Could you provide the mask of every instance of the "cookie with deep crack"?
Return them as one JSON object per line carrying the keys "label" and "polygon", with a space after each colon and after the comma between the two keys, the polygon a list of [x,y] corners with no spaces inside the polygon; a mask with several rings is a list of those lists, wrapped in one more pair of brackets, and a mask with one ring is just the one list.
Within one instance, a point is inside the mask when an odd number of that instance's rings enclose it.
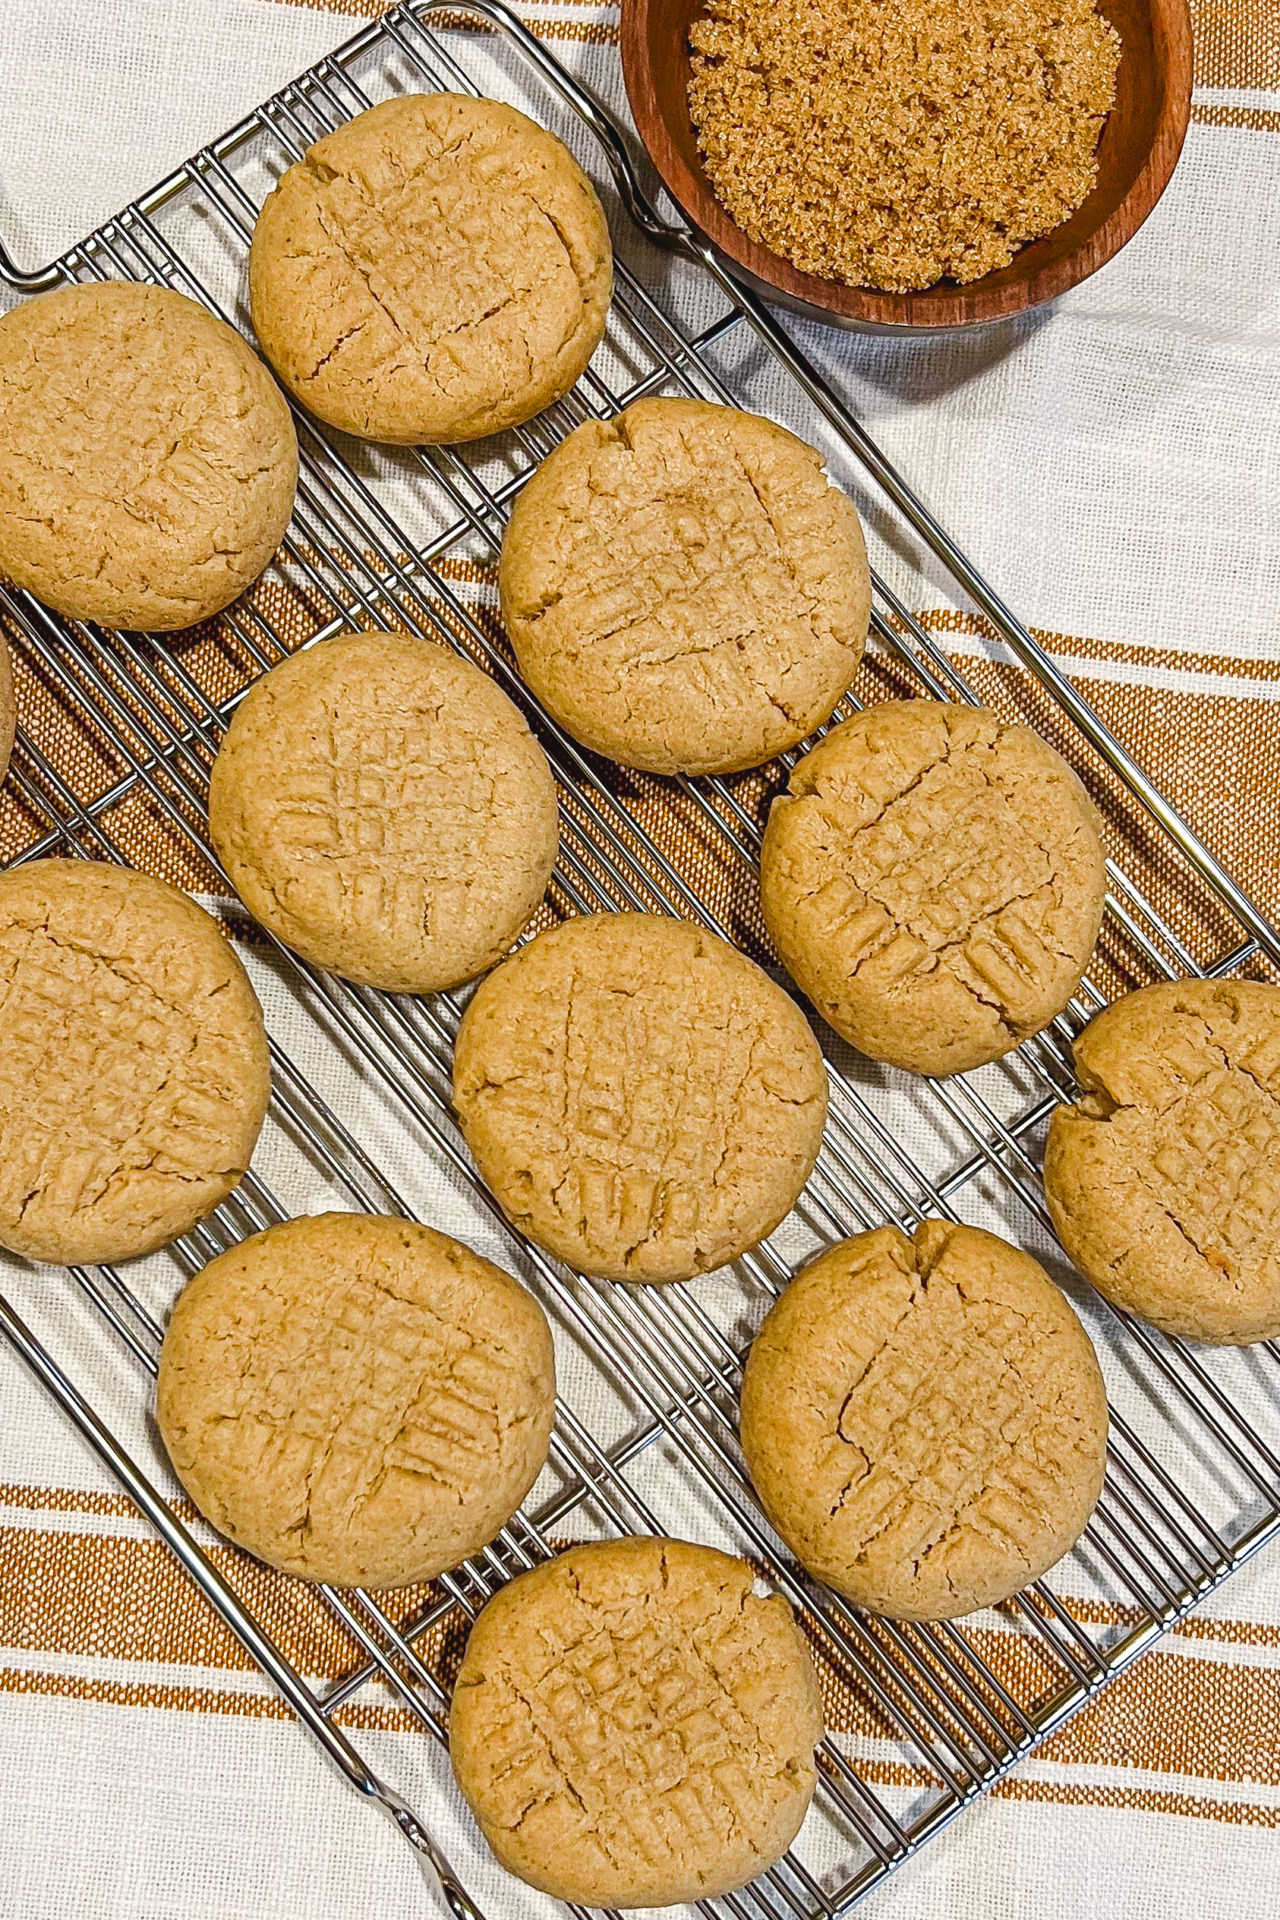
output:
{"label": "cookie with deep crack", "polygon": [[249,262],[251,309],[260,343],[284,383],[313,414],[346,432],[383,442],[463,443],[523,422],[564,395],[582,373],[602,336],[612,289],[612,258],[607,223],[592,185],[563,143],[519,112],[496,101],[441,93],[400,95],[382,102],[316,143],[282,178],[261,209]]}
{"label": "cookie with deep crack", "polygon": [[110,281],[71,287],[37,297],[0,317],[0,566],[16,583],[68,617],[150,632],[183,629],[223,609],[258,577],[277,549],[291,514],[297,475],[297,446],[288,406],[267,371],[237,332],[193,301],[167,288]]}
{"label": "cookie with deep crack", "polygon": [[864,1233],[831,1247],[793,1281],[767,1316],[747,1358],[741,1400],[741,1440],[751,1477],[772,1524],[810,1572],[867,1611],[912,1619],[951,1618],[1008,1598],[1054,1565],[1082,1533],[1102,1487],[1107,1429],[1106,1395],[1092,1343],[1072,1308],[1032,1258],[989,1233],[931,1219],[909,1239],[895,1226]]}
{"label": "cookie with deep crack", "polygon": [[615,421],[586,421],[544,461],[517,499],[503,544],[499,577],[503,617],[524,676],[552,715],[579,741],[620,764],[660,773],[712,774],[754,766],[797,744],[828,717],[854,677],[864,647],[871,600],[862,531],[853,504],[828,479],[819,453],[768,419],[695,400],[652,397],[632,404]]}
{"label": "cookie with deep crack", "polygon": [[654,915],[600,914],[575,919],[540,935],[483,981],[463,1016],[455,1048],[454,1099],[464,1134],[481,1173],[513,1223],[540,1245],[589,1275],[638,1282],[681,1280],[723,1266],[766,1237],[791,1210],[816,1162],[826,1111],[826,1078],[820,1050],[800,1009],[759,967],[724,942],[692,924]]}
{"label": "cookie with deep crack", "polygon": [[801,1826],[815,1787],[814,1750],[823,1733],[821,1705],[809,1650],[784,1598],[757,1594],[750,1565],[713,1549],[671,1540],[633,1538],[579,1546],[510,1582],[485,1606],[470,1635],[451,1701],[449,1750],[459,1786],[500,1864],[555,1898],[593,1907],[641,1908],[718,1898],[758,1876],[785,1851]]}
{"label": "cookie with deep crack", "polygon": [[309,1580],[382,1588],[410,1585],[452,1567],[488,1543],[517,1509],[545,1462],[554,1411],[554,1359],[550,1330],[539,1304],[514,1279],[458,1242],[421,1225],[390,1217],[330,1214],[277,1225],[212,1260],[186,1287],[174,1308],[160,1356],[157,1420],[177,1476],[203,1515],[227,1537],[277,1568]]}
{"label": "cookie with deep crack", "polygon": [[406,636],[370,633],[334,639],[291,657],[257,682],[237,710],[212,770],[209,799],[210,835],[233,884],[255,918],[308,961],[343,976],[389,990],[423,993],[455,986],[491,966],[510,946],[542,900],[557,852],[557,795],[546,757],[514,705],[488,676],[444,647]]}
{"label": "cookie with deep crack", "polygon": [[151,1251],[189,1229],[235,1188],[247,1167],[264,1118],[269,1094],[269,1058],[261,1011],[243,966],[212,917],[177,889],[145,874],[87,861],[52,859],[31,862],[0,874],[0,1245],[33,1259],[74,1263],[114,1261]]}
{"label": "cookie with deep crack", "polygon": [[1074,1056],[1083,1098],[1051,1119],[1044,1168],[1045,1191],[1055,1229],[1071,1259],[1108,1300],[1174,1335],[1221,1344],[1243,1345],[1280,1336],[1280,988],[1253,982],[1190,980],[1153,985],[1123,997],[1095,1017],[1075,1041]]}
{"label": "cookie with deep crack", "polygon": [[1073,996],[1097,939],[1105,897],[1105,863],[1097,811],[1073,771],[1038,734],[986,711],[920,699],[872,706],[834,729],[800,761],[769,815],[761,857],[762,906],[768,930],[788,971],[835,1030],[873,1059],[933,1076],[963,1071],[998,1058],[1051,1022]]}

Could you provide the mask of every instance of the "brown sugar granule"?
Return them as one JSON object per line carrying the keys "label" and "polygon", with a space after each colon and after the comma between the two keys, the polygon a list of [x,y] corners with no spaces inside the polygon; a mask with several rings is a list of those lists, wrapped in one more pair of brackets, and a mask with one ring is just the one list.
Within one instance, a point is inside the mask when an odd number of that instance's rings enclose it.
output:
{"label": "brown sugar granule", "polygon": [[1090,0],[708,0],[708,12],[691,26],[690,109],[708,175],[725,208],[748,235],[806,271],[845,283],[896,291],[926,288],[946,276],[965,283],[1008,264],[1019,246],[1056,228],[1082,203],[1096,182],[1095,145],[1113,101],[1121,41]]}

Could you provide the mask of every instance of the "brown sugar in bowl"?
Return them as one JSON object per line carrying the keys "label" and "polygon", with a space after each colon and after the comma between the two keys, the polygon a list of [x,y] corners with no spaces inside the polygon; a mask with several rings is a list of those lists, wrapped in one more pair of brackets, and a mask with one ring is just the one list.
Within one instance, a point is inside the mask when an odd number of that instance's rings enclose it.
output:
{"label": "brown sugar in bowl", "polygon": [[924,291],[897,293],[850,286],[805,272],[747,236],[718,201],[702,164],[688,105],[690,23],[703,12],[703,0],[622,0],[622,55],[628,96],[639,133],[663,182],[684,215],[739,277],[764,297],[813,318],[862,331],[922,333],[1001,320],[1051,300],[1085,279],[1119,251],[1148,216],[1172,175],[1188,125],[1192,71],[1191,31],[1187,0],[1100,0],[1099,10],[1121,37],[1115,103],[1098,142],[1098,183],[1074,214],[1052,232],[1022,247],[1009,265],[962,286],[946,281]]}

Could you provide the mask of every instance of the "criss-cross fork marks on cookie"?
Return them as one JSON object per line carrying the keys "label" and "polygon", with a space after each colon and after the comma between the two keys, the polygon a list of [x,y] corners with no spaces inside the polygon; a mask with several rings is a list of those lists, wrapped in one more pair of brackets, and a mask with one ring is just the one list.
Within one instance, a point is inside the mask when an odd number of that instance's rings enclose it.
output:
{"label": "criss-cross fork marks on cookie", "polygon": [[284,769],[274,796],[274,845],[281,850],[281,865],[297,860],[304,872],[281,882],[282,906],[305,900],[305,909],[358,935],[373,927],[391,944],[411,950],[448,929],[463,934],[480,877],[470,873],[476,840],[504,809],[497,767],[486,763],[490,756],[471,753],[442,709],[370,728],[363,717],[332,713],[326,733],[314,740],[315,761],[304,768]]}
{"label": "criss-cross fork marks on cookie", "polygon": [[627,1905],[694,1898],[739,1884],[777,1856],[798,1827],[814,1784],[812,1754],[821,1726],[811,1662],[785,1602],[755,1596],[749,1566],[708,1549],[646,1539],[575,1549],[517,1584],[477,1625],[455,1691],[452,1731],[459,1780],[499,1857],[537,1885],[562,1888],[565,1897]]}
{"label": "criss-cross fork marks on cookie", "polygon": [[0,934],[0,970],[6,1013],[5,1088],[30,1111],[26,1135],[4,1159],[1,1178],[8,1189],[6,1211],[18,1225],[27,1212],[51,1208],[76,1212],[104,1205],[110,1192],[140,1174],[196,1178],[225,1138],[226,1096],[200,1055],[195,1021],[187,1010],[165,1003],[147,986],[99,957],[61,944],[41,929]]}
{"label": "criss-cross fork marks on cookie", "polygon": [[455,1241],[403,1221],[332,1215],[299,1220],[256,1237],[206,1268],[180,1300],[165,1346],[159,1394],[160,1423],[179,1475],[204,1513],[232,1537],[271,1563],[311,1578],[388,1585],[428,1577],[478,1549],[509,1518],[544,1459],[554,1390],[549,1331],[537,1305],[514,1281]]}
{"label": "criss-cross fork marks on cookie", "polygon": [[241,966],[208,914],[160,881],[95,864],[50,861],[13,869],[0,884],[0,1242],[37,1258],[78,1261],[118,1259],[150,1249],[189,1227],[231,1190],[247,1165],[266,1108],[268,1068],[261,1018]]}
{"label": "criss-cross fork marks on cookie", "polygon": [[210,796],[211,832],[231,878],[251,911],[286,943],[317,964],[387,989],[426,992],[457,985],[500,957],[536,909],[549,878],[557,843],[556,787],[543,754],[514,705],[478,668],[429,643],[402,636],[365,634],[327,642],[278,666],[252,690],[236,714],[214,768]]}
{"label": "criss-cross fork marks on cookie", "polygon": [[350,432],[393,443],[466,441],[525,420],[569,390],[602,336],[611,290],[611,252],[605,217],[590,183],[562,143],[519,112],[498,102],[442,93],[393,96],[326,137],[285,174],[261,212],[250,253],[250,289],[255,326],[268,356],[286,384],[320,417]]}
{"label": "criss-cross fork marks on cookie", "polygon": [[[1167,1188],[1179,1227],[1211,1266],[1226,1275],[1234,1263],[1259,1246],[1280,1249],[1280,1113],[1275,1092],[1254,1078],[1252,1064],[1227,1061],[1209,1068],[1175,1106],[1152,1122],[1148,1149],[1151,1168]],[[1268,1080],[1274,1078],[1274,1058]]]}
{"label": "criss-cross fork marks on cookie", "polygon": [[1073,993],[1097,936],[1106,886],[1097,819],[1080,783],[1052,749],[1024,727],[1005,726],[992,714],[918,701],[886,703],[839,726],[803,760],[771,813],[762,860],[762,890],[769,929],[790,969],[836,1029],[875,1057],[933,1072],[953,1071],[997,1056],[1046,1025]]}
{"label": "criss-cross fork marks on cookie", "polygon": [[769,1232],[790,1208],[813,1167],[825,1114],[825,1081],[820,1052],[800,1011],[757,967],[716,939],[689,925],[654,916],[606,915],[569,923],[541,937],[483,985],[464,1019],[455,1056],[455,1101],[476,1160],[509,1214],[530,1236],[587,1272],[635,1280],[680,1278],[724,1264]]}
{"label": "criss-cross fork marks on cookie", "polygon": [[932,1221],[910,1241],[894,1227],[860,1235],[830,1250],[802,1274],[766,1321],[749,1358],[741,1406],[743,1444],[756,1486],[780,1531],[810,1570],[864,1606],[905,1617],[945,1617],[1005,1598],[1053,1565],[1082,1529],[1100,1488],[1106,1431],[1105,1395],[1087,1334],[1034,1261],[991,1235]]}
{"label": "criss-cross fork marks on cookie", "polygon": [[1046,1191],[1057,1229],[1072,1258],[1109,1298],[1174,1333],[1238,1345],[1280,1334],[1280,990],[1253,982],[1188,981],[1156,985],[1125,997],[1096,1018],[1076,1042],[1075,1058],[1085,1097],[1053,1117],[1045,1163]]}
{"label": "criss-cross fork marks on cookie", "polygon": [[0,324],[0,566],[41,599],[71,616],[151,631],[186,627],[227,604],[263,571],[286,529],[297,479],[297,448],[288,410],[275,384],[240,335],[188,298],[168,289],[112,281],[68,288],[13,309]]}
{"label": "criss-cross fork marks on cookie", "polygon": [[868,623],[869,585],[861,531],[852,503],[827,481],[819,454],[769,420],[696,401],[658,398],[635,403],[613,422],[584,424],[545,461],[516,504],[504,546],[501,573],[504,618],[524,674],[547,707],[576,737],[621,763],[660,772],[708,773],[757,764],[796,743],[826,719],[858,668]]}

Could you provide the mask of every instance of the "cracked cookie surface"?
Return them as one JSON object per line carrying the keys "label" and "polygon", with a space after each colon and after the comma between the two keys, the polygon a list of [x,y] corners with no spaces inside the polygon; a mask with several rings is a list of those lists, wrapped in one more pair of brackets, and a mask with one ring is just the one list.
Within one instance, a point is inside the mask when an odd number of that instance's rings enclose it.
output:
{"label": "cracked cookie surface", "polygon": [[157,1394],[157,1420],[178,1477],[203,1515],[226,1536],[275,1567],[309,1580],[388,1589],[430,1578],[482,1548],[512,1516],[545,1462],[554,1411],[555,1378],[551,1333],[539,1304],[511,1277],[464,1246],[426,1227],[390,1217],[330,1214],[278,1224],[212,1261],[188,1284],[175,1306],[162,1348]]}
{"label": "cracked cookie surface", "polygon": [[486,969],[504,953],[541,902],[557,850],[557,797],[547,759],[514,705],[486,674],[442,647],[401,635],[363,634],[327,641],[285,661],[259,680],[237,710],[211,773],[209,809],[212,840],[238,893],[258,921],[312,963],[365,983],[394,991],[425,992],[452,987]]}
{"label": "cracked cookie surface", "polygon": [[747,1357],[741,1401],[741,1441],[752,1479],[773,1525],[812,1574],[869,1611],[902,1618],[947,1619],[1008,1598],[1053,1566],[1083,1531],[1101,1489],[1107,1432],[1106,1395],[1092,1343],[1072,1308],[1032,1258],[986,1231],[929,1220],[909,1240],[897,1227],[882,1228],[838,1243],[801,1272],[768,1315]]}
{"label": "cracked cookie surface", "polygon": [[615,420],[580,425],[542,464],[516,500],[503,544],[500,578],[503,617],[523,674],[549,711],[576,739],[621,764],[660,773],[708,774],[754,766],[796,744],[827,718],[858,670],[867,631],[871,591],[862,532],[853,504],[827,480],[820,454],[784,429],[753,414],[689,399],[654,398],[635,402]]}
{"label": "cracked cookie surface", "polygon": [[503,1588],[482,1611],[467,1643],[450,1710],[450,1750],[457,1781],[499,1862],[523,1880],[563,1900],[621,1908],[662,1906],[725,1894],[757,1876],[783,1853],[802,1825],[815,1785],[814,1749],[823,1734],[821,1708],[810,1652],[785,1600],[755,1594],[750,1565],[712,1549],[671,1540],[634,1538],[575,1547]]}
{"label": "cracked cookie surface", "polygon": [[463,1017],[455,1048],[454,1099],[464,1133],[481,1173],[513,1223],[536,1242],[588,1275],[636,1282],[679,1280],[723,1266],[766,1237],[791,1209],[815,1163],[826,1113],[826,1078],[820,1050],[800,1009],[762,970],[721,940],[688,923],[651,915],[599,914],[570,921],[539,936],[482,982]]}
{"label": "cracked cookie surface", "polygon": [[42,860],[0,874],[0,1244],[34,1259],[75,1263],[120,1260],[155,1249],[191,1227],[237,1185],[250,1160],[268,1105],[269,1061],[260,1008],[241,963],[211,916],[176,889],[145,874],[79,860]]}
{"label": "cracked cookie surface", "polygon": [[297,445],[287,404],[262,364],[234,329],[173,290],[122,282],[71,287],[32,299],[0,318],[0,565],[18,584],[64,615],[142,631],[169,631],[192,625],[226,606],[256,579],[276,551],[291,514],[297,474]]}
{"label": "cracked cookie surface", "polygon": [[1280,989],[1262,983],[1189,980],[1140,988],[1097,1015],[1076,1039],[1073,1056],[1084,1097],[1051,1119],[1044,1168],[1045,1191],[1055,1229],[1070,1258],[1106,1298],[1170,1333],[1221,1344],[1243,1345],[1280,1336]]}
{"label": "cracked cookie surface", "polygon": [[401,95],[380,103],[316,144],[283,177],[262,208],[253,237],[249,265],[252,315],[262,347],[286,386],[316,415],[347,432],[377,441],[450,444],[474,439],[525,421],[567,392],[582,373],[603,333],[612,287],[612,258],[607,223],[591,183],[559,140],[510,106],[454,94]]}
{"label": "cracked cookie surface", "polygon": [[770,812],[761,857],[762,904],[768,930],[788,971],[834,1029],[870,1058],[934,1076],[962,1071],[996,1059],[1048,1024],[1074,994],[1098,936],[1105,895],[1105,865],[1097,813],[1075,774],[1045,741],[1025,727],[1004,724],[991,712],[921,699],[878,704],[836,727],[800,762]]}

